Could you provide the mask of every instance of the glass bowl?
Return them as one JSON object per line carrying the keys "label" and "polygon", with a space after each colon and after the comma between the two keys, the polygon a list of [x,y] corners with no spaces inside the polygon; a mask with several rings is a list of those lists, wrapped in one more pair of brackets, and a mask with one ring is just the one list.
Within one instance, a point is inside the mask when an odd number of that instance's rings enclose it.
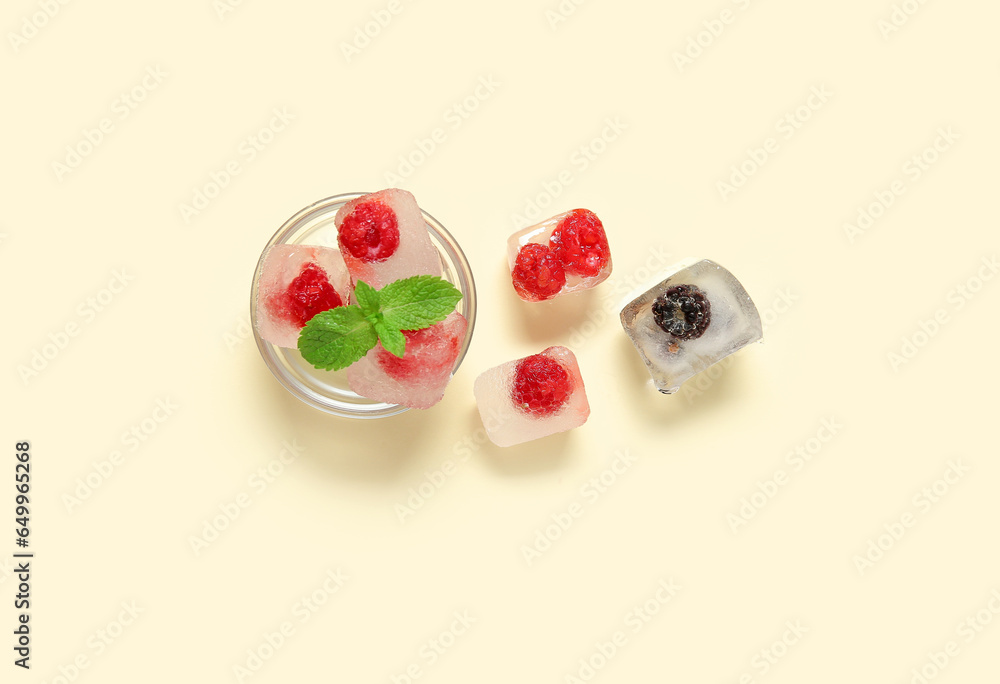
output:
{"label": "glass bowl", "polygon": [[[318,245],[337,248],[337,232],[334,222],[335,214],[346,202],[368,193],[347,193],[323,199],[299,211],[285,222],[263,249],[254,274],[251,292],[251,322],[256,343],[265,363],[278,382],[304,403],[327,413],[346,418],[369,419],[393,416],[409,410],[403,406],[370,400],[351,391],[347,383],[346,370],[336,371],[318,370],[302,358],[298,350],[278,347],[262,339],[257,330],[257,290],[265,253],[271,246],[279,244]],[[457,309],[468,321],[468,329],[453,370],[457,370],[465,356],[472,338],[476,314],[476,290],[472,272],[462,249],[441,223],[422,210],[432,243],[440,254],[443,278],[457,287],[463,295]]]}

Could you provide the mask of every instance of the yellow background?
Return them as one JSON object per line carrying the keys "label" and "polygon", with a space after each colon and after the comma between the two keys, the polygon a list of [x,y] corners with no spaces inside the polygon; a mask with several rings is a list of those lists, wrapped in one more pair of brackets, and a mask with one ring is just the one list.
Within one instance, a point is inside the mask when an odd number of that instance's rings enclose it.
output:
{"label": "yellow background", "polygon": [[[0,271],[5,335],[3,541],[0,579],[3,682],[566,682],[570,676],[602,682],[911,682],[921,667],[936,682],[985,682],[1000,679],[1000,565],[995,431],[999,281],[984,263],[997,256],[998,55],[996,2],[888,1],[512,2],[243,3],[10,0],[2,10],[4,106]],[[403,186],[460,240],[474,269],[481,303],[472,348],[441,405],[382,421],[342,421],[300,404],[269,375],[247,330],[250,279],[262,247],[287,217],[323,196]],[[711,258],[731,270],[753,296],[767,325],[765,340],[669,398],[656,393],[616,318],[626,290],[651,283],[652,271],[687,256]],[[570,433],[505,450],[484,442],[471,388],[479,371],[553,344],[570,345],[578,355],[593,410],[589,423]],[[534,306],[519,302],[509,285],[503,245],[535,202],[539,219],[581,205],[596,211],[608,228],[616,270],[592,293]],[[13,446],[25,438],[32,444],[32,669],[13,666]],[[753,173],[734,193],[719,188],[741,165]],[[400,509],[421,487],[434,493],[401,520]],[[225,528],[205,547],[191,544],[212,522]],[[556,538],[537,557],[525,558],[538,536]],[[866,230],[844,229],[877,202]],[[744,499],[763,504],[749,521],[738,519]],[[842,426],[827,442],[812,441],[830,420]],[[960,631],[970,617],[982,630]]]}

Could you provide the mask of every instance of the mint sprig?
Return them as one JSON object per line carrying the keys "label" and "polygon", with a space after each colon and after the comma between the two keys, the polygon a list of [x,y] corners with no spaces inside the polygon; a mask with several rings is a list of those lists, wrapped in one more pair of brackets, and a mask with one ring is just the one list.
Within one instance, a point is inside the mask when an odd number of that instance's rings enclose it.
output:
{"label": "mint sprig", "polygon": [[378,339],[374,326],[367,320],[360,307],[352,305],[338,307],[322,312],[313,317],[299,333],[298,347],[303,357],[317,368],[328,370],[339,370],[348,366],[365,355],[376,343]]}
{"label": "mint sprig", "polygon": [[349,366],[361,358],[380,341],[385,349],[398,357],[404,356],[406,339],[401,331],[423,329],[444,320],[454,309],[463,296],[453,285],[436,276],[421,275],[395,281],[377,291],[366,283],[358,280],[354,291],[357,304],[337,307],[317,314],[299,332],[298,347],[304,359],[318,369],[339,370]]}
{"label": "mint sprig", "polygon": [[409,278],[398,280],[385,286],[378,294],[382,313],[386,324],[399,330],[416,330],[425,328],[444,319],[450,313],[461,298],[461,294],[454,286],[438,277],[415,276]]}
{"label": "mint sprig", "polygon": [[389,325],[382,319],[375,324],[375,330],[379,339],[386,350],[398,357],[402,357],[405,353],[405,348],[406,338],[400,330],[396,329]]}
{"label": "mint sprig", "polygon": [[379,303],[380,299],[378,291],[373,288],[363,281],[359,280],[356,284],[354,294],[360,308],[367,319],[378,314],[379,308]]}

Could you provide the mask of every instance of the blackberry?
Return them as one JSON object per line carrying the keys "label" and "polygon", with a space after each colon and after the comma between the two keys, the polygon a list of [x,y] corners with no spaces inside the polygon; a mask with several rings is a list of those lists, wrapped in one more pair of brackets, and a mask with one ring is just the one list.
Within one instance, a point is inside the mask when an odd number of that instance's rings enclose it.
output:
{"label": "blackberry", "polygon": [[703,335],[709,326],[711,318],[711,309],[709,301],[703,292],[694,285],[679,285],[670,288],[656,299],[652,305],[653,318],[657,326],[667,333],[679,339],[696,339]]}

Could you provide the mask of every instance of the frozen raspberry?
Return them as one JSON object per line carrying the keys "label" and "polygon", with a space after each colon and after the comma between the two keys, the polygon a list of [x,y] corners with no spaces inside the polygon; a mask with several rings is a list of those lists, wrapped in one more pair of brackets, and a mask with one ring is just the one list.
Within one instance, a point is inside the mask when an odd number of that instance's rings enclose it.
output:
{"label": "frozen raspberry", "polygon": [[584,209],[576,209],[561,221],[552,234],[549,240],[553,250],[566,272],[583,277],[590,277],[598,275],[610,260],[609,244],[600,219],[591,211]]}
{"label": "frozen raspberry", "polygon": [[680,339],[695,339],[701,337],[708,327],[711,319],[711,309],[709,301],[703,292],[694,285],[679,285],[670,288],[656,299],[652,305],[653,318],[656,325],[669,334]]}
{"label": "frozen raspberry", "polygon": [[566,278],[564,269],[553,251],[546,245],[534,243],[527,243],[519,250],[512,274],[514,288],[521,297],[530,301],[536,301],[548,299],[556,295],[565,286]]}
{"label": "frozen raspberry", "polygon": [[379,201],[371,201],[358,204],[350,214],[344,218],[338,230],[339,245],[356,258],[366,262],[379,262],[387,259],[394,254],[399,245],[400,236],[396,214],[391,208]]}
{"label": "frozen raspberry", "polygon": [[569,373],[557,362],[551,358],[542,354],[536,354],[520,360],[516,366],[513,384],[512,400],[515,406],[524,412],[538,417],[554,414],[566,404],[572,393],[572,383]]}
{"label": "frozen raspberry", "polygon": [[403,357],[398,357],[380,346],[377,353],[377,361],[386,374],[399,381],[412,381],[426,375],[435,375],[451,370],[458,355],[460,343],[459,337],[448,332],[441,323],[427,328],[413,331],[402,331],[406,341],[406,349]]}
{"label": "frozen raspberry", "polygon": [[320,312],[343,305],[342,299],[332,286],[327,273],[315,263],[307,262],[302,267],[298,276],[293,279],[284,292],[275,295],[271,307],[273,311],[280,312],[280,316],[302,328],[313,317]]}

